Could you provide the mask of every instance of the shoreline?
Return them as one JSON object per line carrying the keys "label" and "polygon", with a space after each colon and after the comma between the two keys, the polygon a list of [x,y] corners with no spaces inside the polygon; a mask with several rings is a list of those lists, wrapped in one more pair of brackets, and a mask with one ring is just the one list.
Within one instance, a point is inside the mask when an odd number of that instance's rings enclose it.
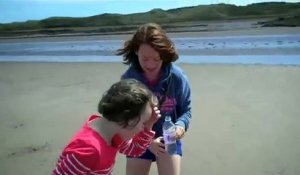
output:
{"label": "shoreline", "polygon": [[[300,34],[300,27],[264,27],[262,28],[257,28],[239,29],[235,29],[219,31],[208,31],[196,32],[198,31],[192,32],[167,32],[168,36],[172,38],[189,37],[197,37],[228,36],[240,36],[251,35],[249,36],[258,35],[267,35],[296,34]],[[83,39],[86,40],[125,40],[129,39],[132,35],[132,33],[128,34],[121,34],[117,35],[111,34],[98,34],[92,35],[88,34],[78,35],[71,35],[67,36],[63,35],[57,36],[50,35],[44,36],[20,38],[16,37],[17,38],[10,38],[0,37],[0,43],[7,42],[24,42],[28,41],[32,42],[37,41],[46,41],[50,42],[55,41],[53,42],[64,41],[78,41]]]}
{"label": "shoreline", "polygon": [[[300,54],[300,27],[298,28],[270,28],[271,30],[265,28],[261,29],[241,30],[234,31],[210,32],[195,33],[191,32],[185,33],[170,33],[169,35],[174,43],[181,60],[185,61],[192,62],[191,57],[193,57],[196,63],[206,58],[217,59],[222,56],[226,59],[245,59],[242,57],[247,57],[247,59],[251,57],[255,60],[263,59],[264,56],[270,60],[273,55],[275,59],[292,59]],[[0,40],[0,61],[22,61],[67,62],[121,62],[121,56],[119,59],[115,54],[116,50],[120,48],[123,42],[131,36],[127,35],[108,35],[106,36],[88,37],[84,36],[76,37],[55,37],[27,39]]]}
{"label": "shoreline", "polygon": [[[183,55],[174,63],[177,64],[202,65],[202,64],[221,65],[255,65],[278,66],[296,66],[296,67],[300,66],[300,62],[299,55],[204,55],[200,56],[192,55]],[[111,63],[122,64],[122,58],[119,56],[41,56],[38,55],[34,56],[0,56],[0,63],[33,63],[40,63],[61,64],[59,63],[66,64],[71,63],[82,64],[80,63],[87,64],[91,63],[102,64],[107,64]]]}
{"label": "shoreline", "polygon": [[[216,32],[196,33],[191,32],[187,33],[171,33],[169,34],[173,41],[180,57],[178,61],[184,63],[200,64],[207,63],[212,63],[221,64],[225,62],[227,64],[233,63],[250,64],[283,64],[300,65],[297,58],[300,54],[300,27],[298,28],[270,28],[273,30],[262,29],[258,29]],[[115,51],[121,47],[122,43],[128,35],[114,36],[109,35],[107,36],[87,37],[83,36],[79,37],[43,38],[28,39],[0,40],[0,62],[82,62],[122,62],[121,56],[116,56]]]}

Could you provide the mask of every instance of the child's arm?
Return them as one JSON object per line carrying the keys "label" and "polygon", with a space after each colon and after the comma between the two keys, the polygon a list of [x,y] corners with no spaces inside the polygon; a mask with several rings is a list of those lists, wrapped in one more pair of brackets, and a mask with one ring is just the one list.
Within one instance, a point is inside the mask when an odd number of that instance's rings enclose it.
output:
{"label": "child's arm", "polygon": [[[74,174],[79,175],[88,174],[95,171],[94,169],[95,165],[95,164],[99,163],[99,154],[96,150],[96,149],[91,146],[84,146],[77,148],[76,144],[77,145],[80,144],[81,146],[82,142],[78,141],[78,142],[71,143],[63,152],[60,157],[56,166],[52,173],[52,175],[57,175]],[[103,173],[107,173],[108,171],[103,169]]]}
{"label": "child's arm", "polygon": [[136,157],[137,157],[143,154],[149,146],[151,143],[155,135],[155,132],[151,130],[153,125],[160,117],[160,112],[157,107],[154,107],[153,109],[151,118],[145,123],[144,124],[145,128],[144,131],[143,131],[138,134],[132,139],[127,142],[123,142],[121,145],[120,149],[120,153],[122,153],[129,156]]}
{"label": "child's arm", "polygon": [[[52,175],[71,174],[85,174],[91,171],[90,164],[89,166],[86,160],[88,160],[87,159],[81,155],[74,153],[68,153],[64,155],[61,155],[56,166],[56,167],[53,172]],[[87,157],[90,157],[88,154]],[[92,155],[91,157],[93,157]]]}
{"label": "child's arm", "polygon": [[152,141],[153,137],[154,139],[155,132],[153,131],[151,131],[145,128],[145,130],[141,132],[132,139],[126,142],[123,142],[120,148],[120,153],[133,157],[137,157],[143,154],[149,146]]}

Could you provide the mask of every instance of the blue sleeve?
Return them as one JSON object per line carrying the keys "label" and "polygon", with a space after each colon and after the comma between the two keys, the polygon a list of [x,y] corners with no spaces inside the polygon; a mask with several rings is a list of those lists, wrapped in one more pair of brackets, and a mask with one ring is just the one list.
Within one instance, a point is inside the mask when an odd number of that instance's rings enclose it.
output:
{"label": "blue sleeve", "polygon": [[178,118],[175,124],[181,126],[186,129],[184,130],[186,131],[188,130],[191,118],[191,91],[189,83],[185,74],[182,73],[181,77],[179,78],[181,82],[181,83],[178,84],[182,86],[178,88],[179,91],[177,95],[177,101],[178,105],[177,108],[177,112]]}

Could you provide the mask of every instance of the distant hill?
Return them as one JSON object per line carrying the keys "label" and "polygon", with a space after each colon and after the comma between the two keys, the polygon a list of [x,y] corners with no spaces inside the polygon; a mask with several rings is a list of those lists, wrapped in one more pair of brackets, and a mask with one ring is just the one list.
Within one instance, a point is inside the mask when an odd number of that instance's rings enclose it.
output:
{"label": "distant hill", "polygon": [[38,21],[17,22],[6,24],[0,24],[0,36],[11,36],[39,34],[55,35],[59,34],[86,33],[120,33],[135,30],[138,25],[148,22],[155,22],[160,24],[167,28],[180,27],[180,24],[188,22],[192,24],[200,21],[204,21],[252,19],[268,18],[271,20],[260,23],[263,26],[300,26],[300,3],[271,2],[267,3],[258,3],[245,6],[238,6],[226,4],[203,5],[166,10],[158,9],[154,9],[145,13],[138,13],[125,15],[117,14],[104,14],[88,17],[81,18],[61,17],[53,17]]}

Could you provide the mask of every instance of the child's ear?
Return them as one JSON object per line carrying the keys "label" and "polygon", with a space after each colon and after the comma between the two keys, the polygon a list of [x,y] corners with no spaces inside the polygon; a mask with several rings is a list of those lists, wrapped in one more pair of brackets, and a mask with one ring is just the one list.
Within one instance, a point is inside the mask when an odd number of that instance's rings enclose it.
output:
{"label": "child's ear", "polygon": [[159,101],[157,97],[158,96],[153,95],[151,101],[152,102],[151,105],[152,108],[157,107],[158,109],[159,105]]}

